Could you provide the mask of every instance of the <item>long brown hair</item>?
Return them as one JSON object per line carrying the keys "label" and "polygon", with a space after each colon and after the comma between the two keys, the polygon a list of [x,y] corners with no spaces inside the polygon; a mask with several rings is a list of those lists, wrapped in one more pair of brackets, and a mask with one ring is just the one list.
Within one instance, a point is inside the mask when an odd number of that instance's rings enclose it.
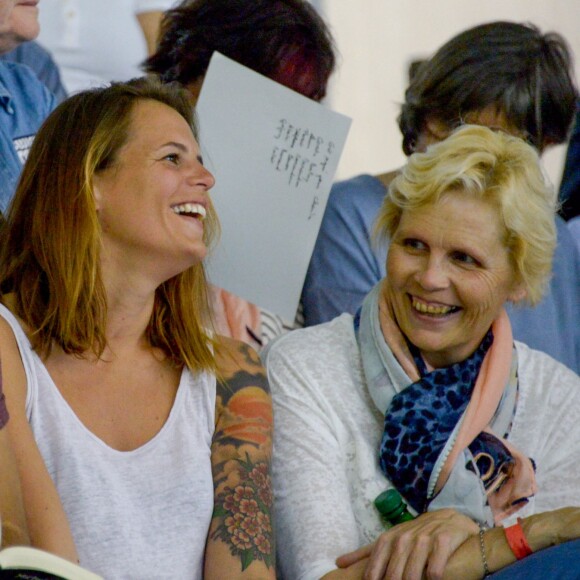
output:
{"label": "long brown hair", "polygon": [[[110,166],[127,139],[134,105],[140,100],[149,99],[161,102],[177,111],[197,135],[192,109],[185,90],[150,79],[136,80],[80,93],[63,102],[47,119],[36,136],[0,237],[0,293],[14,293],[13,311],[29,328],[33,347],[43,356],[48,356],[55,342],[67,353],[82,356],[89,351],[100,357],[106,346],[105,327],[107,304],[100,268],[101,234],[93,193],[93,178],[97,172]],[[164,283],[156,291],[152,315],[146,331],[150,345],[159,348],[178,366],[216,371],[209,330],[212,324],[204,267],[200,262]],[[204,231],[205,242],[210,246],[219,229],[216,214],[210,206],[206,219]]]}

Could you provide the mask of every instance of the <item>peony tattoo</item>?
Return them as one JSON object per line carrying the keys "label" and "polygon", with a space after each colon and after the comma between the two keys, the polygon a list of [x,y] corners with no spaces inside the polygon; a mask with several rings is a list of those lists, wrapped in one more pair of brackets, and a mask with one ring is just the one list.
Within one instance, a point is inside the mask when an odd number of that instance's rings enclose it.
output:
{"label": "peony tattoo", "polygon": [[230,545],[232,554],[241,558],[243,572],[253,561],[261,560],[270,568],[274,563],[274,550],[272,532],[272,524],[270,515],[273,503],[272,486],[267,463],[261,462],[254,465],[246,453],[246,460],[238,460],[240,467],[241,483],[233,488],[227,487],[220,493],[216,499],[213,517],[221,517],[222,521],[213,534],[212,539],[220,539]]}

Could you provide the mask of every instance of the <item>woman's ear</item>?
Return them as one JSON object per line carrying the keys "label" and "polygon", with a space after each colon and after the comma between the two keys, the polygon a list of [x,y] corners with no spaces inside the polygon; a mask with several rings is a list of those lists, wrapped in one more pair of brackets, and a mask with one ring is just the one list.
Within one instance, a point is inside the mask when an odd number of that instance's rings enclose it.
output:
{"label": "woman's ear", "polygon": [[450,129],[448,125],[444,122],[436,118],[432,117],[427,117],[425,124],[426,130],[438,141],[442,141],[448,137],[450,133]]}
{"label": "woman's ear", "polygon": [[186,85],[186,89],[188,90],[190,101],[194,107],[197,103],[202,87],[205,76],[205,74],[195,80],[191,82]]}
{"label": "woman's ear", "polygon": [[523,282],[518,282],[520,283],[516,283],[512,291],[508,297],[509,301],[516,304],[520,302],[526,298],[528,294],[527,290]]}
{"label": "woman's ear", "polygon": [[450,133],[450,129],[447,124],[433,117],[428,117],[425,121],[423,128],[419,134],[414,151],[424,152],[428,146],[446,139]]}
{"label": "woman's ear", "polygon": [[102,198],[100,185],[101,181],[97,175],[94,175],[93,180],[93,185],[92,189],[93,191],[93,195],[97,212],[101,209]]}

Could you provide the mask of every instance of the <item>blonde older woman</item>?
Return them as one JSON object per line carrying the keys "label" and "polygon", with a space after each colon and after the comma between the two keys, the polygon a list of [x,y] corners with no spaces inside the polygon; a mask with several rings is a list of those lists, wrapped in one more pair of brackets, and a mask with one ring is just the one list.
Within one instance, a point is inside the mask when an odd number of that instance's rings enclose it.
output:
{"label": "blonde older woman", "polygon": [[[267,369],[273,393],[276,424],[274,470],[281,567],[285,578],[359,578],[366,568],[367,578],[419,578],[425,571],[432,577],[477,578],[514,560],[501,528],[486,531],[486,526],[501,526],[517,516],[532,516],[511,530],[507,537],[526,537],[533,551],[579,535],[580,510],[550,511],[580,504],[580,382],[577,375],[548,356],[513,341],[504,303],[539,302],[548,279],[555,242],[555,194],[544,182],[535,151],[520,139],[483,127],[464,126],[441,143],[411,157],[402,174],[393,181],[378,223],[378,232],[390,238],[386,277],[374,288],[355,317],[345,314],[319,327],[298,331],[278,341],[267,355]],[[431,512],[385,532],[372,502],[379,493],[395,486],[416,513]]]}

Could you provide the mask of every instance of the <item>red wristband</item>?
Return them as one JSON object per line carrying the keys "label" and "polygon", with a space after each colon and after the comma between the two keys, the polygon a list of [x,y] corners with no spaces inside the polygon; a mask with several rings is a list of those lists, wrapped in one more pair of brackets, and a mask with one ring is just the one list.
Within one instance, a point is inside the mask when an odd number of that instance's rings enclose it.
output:
{"label": "red wristband", "polygon": [[528,543],[521,525],[521,519],[518,517],[517,523],[509,527],[504,528],[506,539],[510,548],[517,559],[520,560],[533,553],[533,551]]}

